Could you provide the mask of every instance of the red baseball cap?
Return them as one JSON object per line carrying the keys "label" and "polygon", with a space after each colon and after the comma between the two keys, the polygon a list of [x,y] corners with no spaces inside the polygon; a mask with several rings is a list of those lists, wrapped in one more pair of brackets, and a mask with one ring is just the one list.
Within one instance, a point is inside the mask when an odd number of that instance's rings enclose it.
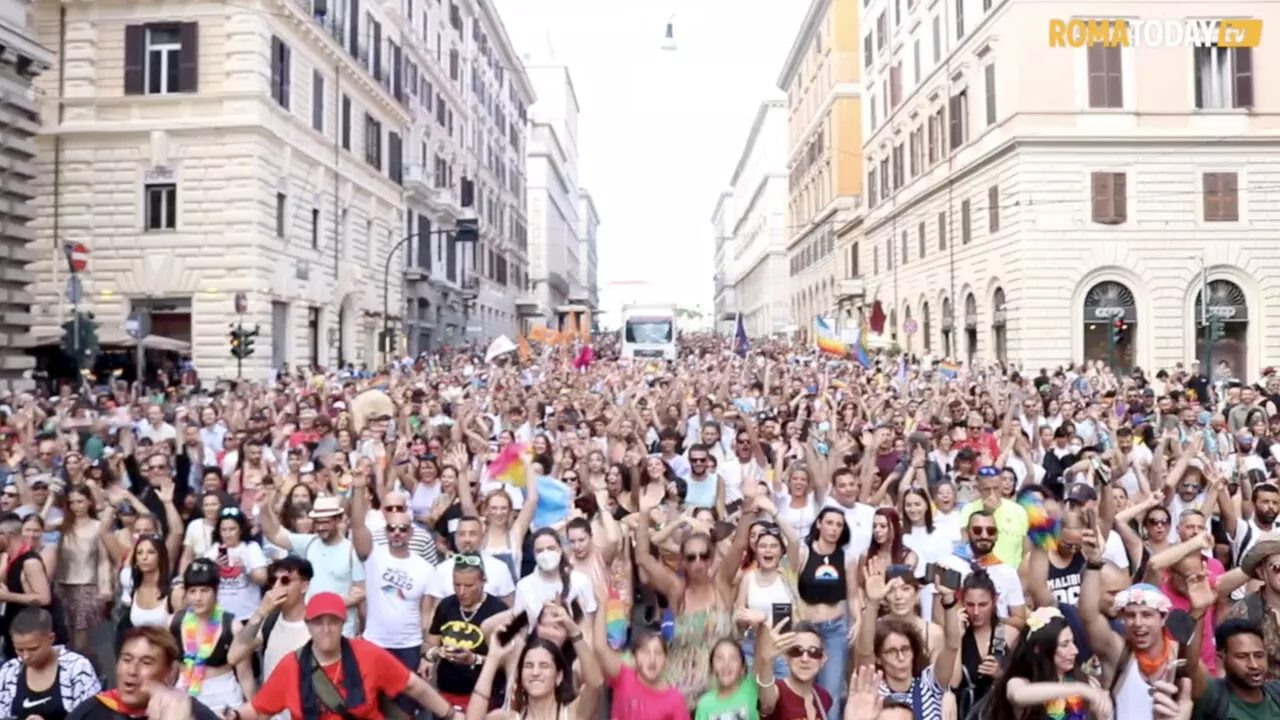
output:
{"label": "red baseball cap", "polygon": [[331,592],[322,592],[314,596],[307,602],[305,620],[310,621],[326,616],[334,616],[345,621],[347,615],[347,610],[344,599],[338,594]]}

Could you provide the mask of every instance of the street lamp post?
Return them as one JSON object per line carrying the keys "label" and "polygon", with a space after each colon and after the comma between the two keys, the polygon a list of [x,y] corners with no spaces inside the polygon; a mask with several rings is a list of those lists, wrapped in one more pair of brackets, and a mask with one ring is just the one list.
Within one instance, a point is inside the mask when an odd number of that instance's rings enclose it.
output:
{"label": "street lamp post", "polygon": [[[389,352],[390,338],[389,301],[390,271],[393,260],[404,245],[410,241],[422,237],[424,233],[412,233],[400,239],[391,249],[388,253],[384,269],[384,300],[383,315],[382,348],[383,366],[387,364]],[[438,228],[425,233],[427,237],[434,237],[450,233],[455,233],[457,243],[475,242],[478,227],[475,220],[459,220],[454,228]]]}

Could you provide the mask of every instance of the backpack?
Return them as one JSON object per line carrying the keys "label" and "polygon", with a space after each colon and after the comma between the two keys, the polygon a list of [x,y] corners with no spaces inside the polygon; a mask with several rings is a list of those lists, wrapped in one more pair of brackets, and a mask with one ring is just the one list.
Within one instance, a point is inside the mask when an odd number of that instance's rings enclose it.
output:
{"label": "backpack", "polygon": [[[317,663],[312,670],[311,680],[317,698],[324,707],[331,712],[340,716],[345,720],[356,720],[346,706],[340,691]],[[377,705],[382,716],[388,720],[410,720],[410,716],[401,709],[394,698],[378,692]],[[300,667],[305,653],[310,647],[310,642],[303,647],[294,652]]]}

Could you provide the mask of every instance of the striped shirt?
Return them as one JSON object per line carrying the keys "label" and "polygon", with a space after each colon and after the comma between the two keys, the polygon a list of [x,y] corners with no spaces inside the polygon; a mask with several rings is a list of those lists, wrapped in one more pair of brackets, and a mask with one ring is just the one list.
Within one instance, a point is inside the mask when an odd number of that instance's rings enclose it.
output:
{"label": "striped shirt", "polygon": [[[440,564],[440,557],[433,537],[426,530],[416,527],[409,542],[410,553],[418,555],[434,566]],[[382,547],[388,546],[385,527],[372,532],[372,538],[375,546]]]}
{"label": "striped shirt", "polygon": [[879,689],[880,697],[888,698],[913,708],[913,692],[918,685],[920,692],[921,707],[915,720],[942,720],[942,708],[945,691],[938,683],[935,677],[933,664],[924,669],[920,676],[914,679],[912,689],[904,693],[895,693],[887,685],[882,682]]}

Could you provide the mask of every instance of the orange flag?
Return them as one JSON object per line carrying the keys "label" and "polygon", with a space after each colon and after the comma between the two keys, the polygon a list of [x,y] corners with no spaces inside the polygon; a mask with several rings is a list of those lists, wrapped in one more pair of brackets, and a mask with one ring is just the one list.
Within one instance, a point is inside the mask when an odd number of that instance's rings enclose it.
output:
{"label": "orange flag", "polygon": [[528,339],[541,344],[553,344],[557,339],[557,333],[544,326],[536,326],[529,331]]}
{"label": "orange flag", "polygon": [[518,336],[517,346],[518,354],[521,360],[528,360],[531,355],[531,350],[529,346],[528,341],[522,334]]}
{"label": "orange flag", "polygon": [[580,327],[580,339],[583,344],[589,344],[591,340],[591,312],[588,310],[583,312]]}

